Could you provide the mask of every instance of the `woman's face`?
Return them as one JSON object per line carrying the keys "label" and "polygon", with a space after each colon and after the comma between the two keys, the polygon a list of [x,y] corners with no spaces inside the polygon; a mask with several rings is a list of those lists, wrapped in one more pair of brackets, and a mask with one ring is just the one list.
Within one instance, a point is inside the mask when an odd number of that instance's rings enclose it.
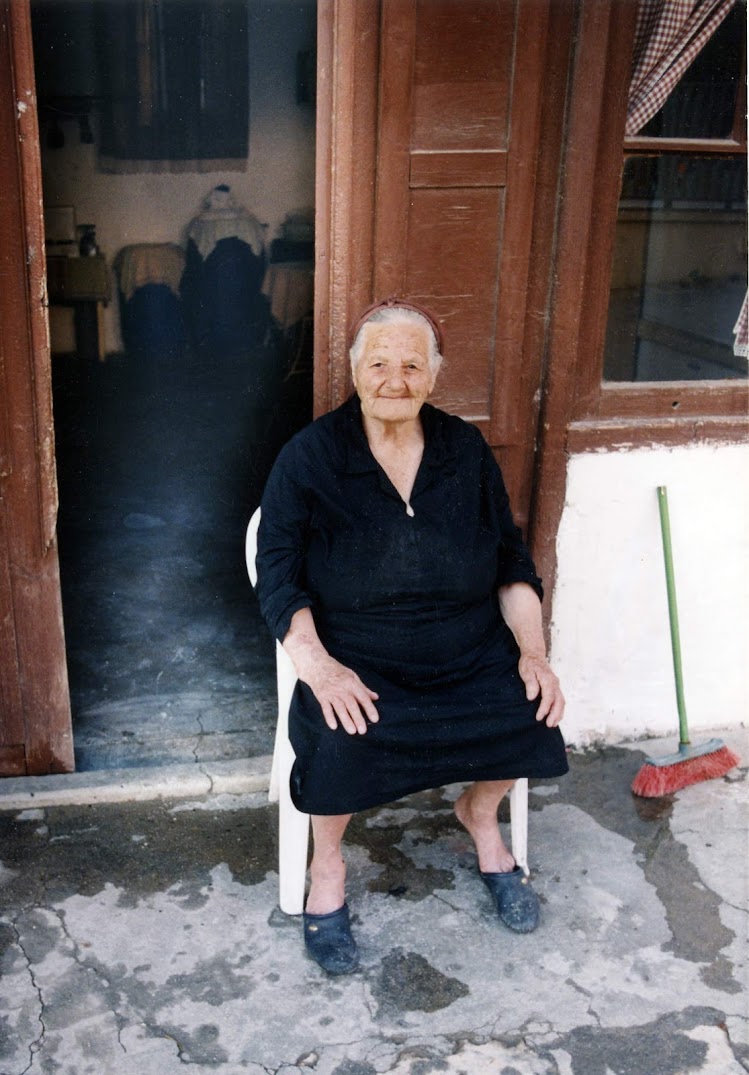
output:
{"label": "woman's face", "polygon": [[361,401],[362,411],[365,416],[385,422],[401,422],[416,419],[422,405],[433,389],[436,377],[429,364],[429,331],[426,326],[414,324],[373,324],[364,325],[364,346],[362,355],[352,372],[355,388]]}

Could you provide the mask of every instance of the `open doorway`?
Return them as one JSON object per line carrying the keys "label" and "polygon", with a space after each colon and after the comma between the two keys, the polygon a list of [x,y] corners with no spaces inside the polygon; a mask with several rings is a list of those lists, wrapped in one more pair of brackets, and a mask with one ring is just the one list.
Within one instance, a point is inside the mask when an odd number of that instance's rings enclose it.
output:
{"label": "open doorway", "polygon": [[271,752],[275,717],[274,651],[248,584],[243,559],[244,530],[279,446],[312,417],[312,315],[316,0],[33,0],[32,10],[46,223],[58,483],[61,577],[77,768],[83,769],[240,757]]}

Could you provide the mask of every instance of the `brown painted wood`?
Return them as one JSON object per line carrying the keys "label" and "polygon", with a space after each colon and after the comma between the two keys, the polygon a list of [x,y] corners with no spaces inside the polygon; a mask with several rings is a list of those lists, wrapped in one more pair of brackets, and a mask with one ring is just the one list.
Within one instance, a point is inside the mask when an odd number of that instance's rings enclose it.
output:
{"label": "brown painted wood", "polygon": [[[546,3],[534,0],[519,6],[516,33],[515,61],[511,89],[511,139],[508,167],[506,212],[499,270],[499,297],[497,315],[495,360],[493,374],[491,443],[519,445],[525,431],[524,419],[540,386],[537,376],[529,376],[524,353],[526,312],[531,271],[531,249],[535,208],[535,189],[539,156],[541,152],[540,135],[545,87],[545,60],[549,11]],[[520,508],[521,490],[517,474],[512,470],[509,485]],[[526,516],[528,508],[527,490],[523,490],[522,511]],[[525,445],[532,459],[535,439]]]}
{"label": "brown painted wood", "polygon": [[419,0],[412,8],[416,35],[414,61],[412,149],[493,150],[507,148],[510,115],[510,84],[507,74],[511,71],[516,22],[515,4],[498,0]]}
{"label": "brown painted wood", "polygon": [[[568,424],[580,410],[584,418],[597,404],[600,391],[589,366],[595,366],[599,380],[603,354],[590,356],[589,339],[603,336],[608,297],[601,298],[606,284],[596,283],[596,273],[609,272],[618,192],[611,178],[622,165],[622,145],[637,6],[625,0],[581,4],[577,11],[564,158],[554,274],[556,282],[552,300],[547,352],[547,370],[542,401],[534,517],[543,520],[543,527],[534,528],[532,548],[539,569],[546,582],[546,605],[549,612],[556,573],[556,536],[563,508],[566,482]],[[603,198],[599,185],[603,177]]]}
{"label": "brown painted wood", "polygon": [[383,0],[382,13],[379,82],[377,181],[375,206],[374,261],[374,296],[407,295],[405,254],[408,241],[409,195],[408,182],[411,145],[411,120],[413,112],[413,79],[417,29],[416,20],[417,0]]}
{"label": "brown painted wood", "polygon": [[411,190],[409,199],[408,244],[401,249],[401,264],[405,278],[401,292],[427,304],[435,311],[445,327],[445,365],[440,374],[434,398],[435,403],[480,424],[490,440],[491,404],[491,380],[496,334],[496,294],[498,283],[498,259],[505,213],[505,191],[502,187],[484,188]]}
{"label": "brown painted wood", "polygon": [[0,776],[27,776],[25,747],[23,742],[12,746],[6,746],[0,745]]}
{"label": "brown painted wood", "polygon": [[507,151],[482,150],[478,151],[448,151],[442,152],[431,150],[429,151],[414,151],[410,157],[410,171],[409,184],[411,188],[424,187],[441,187],[502,186],[506,184],[507,170]]}
{"label": "brown painted wood", "polygon": [[659,446],[674,446],[709,443],[745,443],[749,434],[749,418],[745,414],[731,417],[644,418],[640,417],[626,419],[622,418],[570,423],[567,434],[567,449],[570,454],[589,451],[616,451]]}
{"label": "brown painted wood", "polygon": [[57,505],[54,460],[50,361],[47,328],[41,177],[29,11],[26,0],[2,0],[0,7],[0,158],[3,170],[3,196],[0,203],[0,353],[3,367],[5,420],[0,423],[0,458],[5,460],[0,486],[0,601],[0,620],[5,626],[2,646],[3,702],[10,707],[3,712],[0,733],[7,775],[19,772],[19,727],[24,751],[24,771],[31,774],[72,770],[73,750],[55,531]]}
{"label": "brown painted wood", "polygon": [[377,93],[379,48],[379,0],[318,0],[318,36],[316,222],[314,412],[317,416],[340,404],[351,392],[348,356],[348,334],[353,317],[371,302],[373,269],[372,261],[375,175],[375,154],[378,98]]}
{"label": "brown painted wood", "polygon": [[624,154],[635,154],[645,156],[660,156],[670,154],[696,154],[703,156],[736,155],[746,151],[746,141],[731,139],[696,139],[629,136],[624,139]]}
{"label": "brown painted wood", "polygon": [[744,381],[727,380],[702,382],[688,381],[659,384],[649,383],[605,383],[602,388],[597,412],[600,418],[657,418],[687,415],[692,416],[712,416],[716,415],[735,416],[744,415],[749,412],[749,385]]}
{"label": "brown painted wood", "polygon": [[[543,431],[540,421],[547,369],[546,360],[546,345],[553,290],[553,261],[548,251],[556,231],[561,199],[562,132],[565,128],[569,78],[572,64],[573,32],[575,28],[575,5],[551,3],[546,55],[544,63],[545,95],[541,116],[540,145],[544,148],[539,156],[531,254],[531,268],[526,313],[524,369],[530,384],[537,383],[541,389],[534,393],[525,412],[526,427],[519,433],[522,442],[536,444]],[[523,453],[521,479],[522,487],[528,491],[529,503],[528,540],[534,556],[537,537],[546,533],[550,522],[537,508],[538,454]],[[545,581],[550,596],[551,588],[549,580]]]}
{"label": "brown painted wood", "polygon": [[334,245],[332,204],[333,198],[333,154],[334,38],[335,0],[318,0],[317,29],[316,116],[315,263],[314,285],[313,412],[316,417],[328,410],[331,390],[330,334],[332,274],[331,270]]}

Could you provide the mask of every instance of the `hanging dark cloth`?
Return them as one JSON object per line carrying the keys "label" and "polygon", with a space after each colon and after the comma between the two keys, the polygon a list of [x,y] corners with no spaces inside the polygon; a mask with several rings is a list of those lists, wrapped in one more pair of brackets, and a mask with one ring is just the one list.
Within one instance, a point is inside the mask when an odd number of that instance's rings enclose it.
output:
{"label": "hanging dark cloth", "polygon": [[246,158],[248,149],[249,113],[248,20],[246,0],[103,0],[95,6],[102,102],[101,157],[132,161],[193,161]]}

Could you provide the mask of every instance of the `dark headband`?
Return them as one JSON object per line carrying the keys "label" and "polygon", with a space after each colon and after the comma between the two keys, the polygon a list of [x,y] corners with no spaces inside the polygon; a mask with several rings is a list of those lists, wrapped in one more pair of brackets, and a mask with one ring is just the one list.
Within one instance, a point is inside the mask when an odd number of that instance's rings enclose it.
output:
{"label": "dark headband", "polygon": [[374,303],[366,309],[353,326],[350,339],[352,346],[363,325],[369,321],[374,314],[382,310],[395,309],[406,309],[420,314],[428,323],[435,335],[438,351],[442,353],[444,342],[443,331],[434,314],[424,307],[416,303],[390,296],[390,298]]}

